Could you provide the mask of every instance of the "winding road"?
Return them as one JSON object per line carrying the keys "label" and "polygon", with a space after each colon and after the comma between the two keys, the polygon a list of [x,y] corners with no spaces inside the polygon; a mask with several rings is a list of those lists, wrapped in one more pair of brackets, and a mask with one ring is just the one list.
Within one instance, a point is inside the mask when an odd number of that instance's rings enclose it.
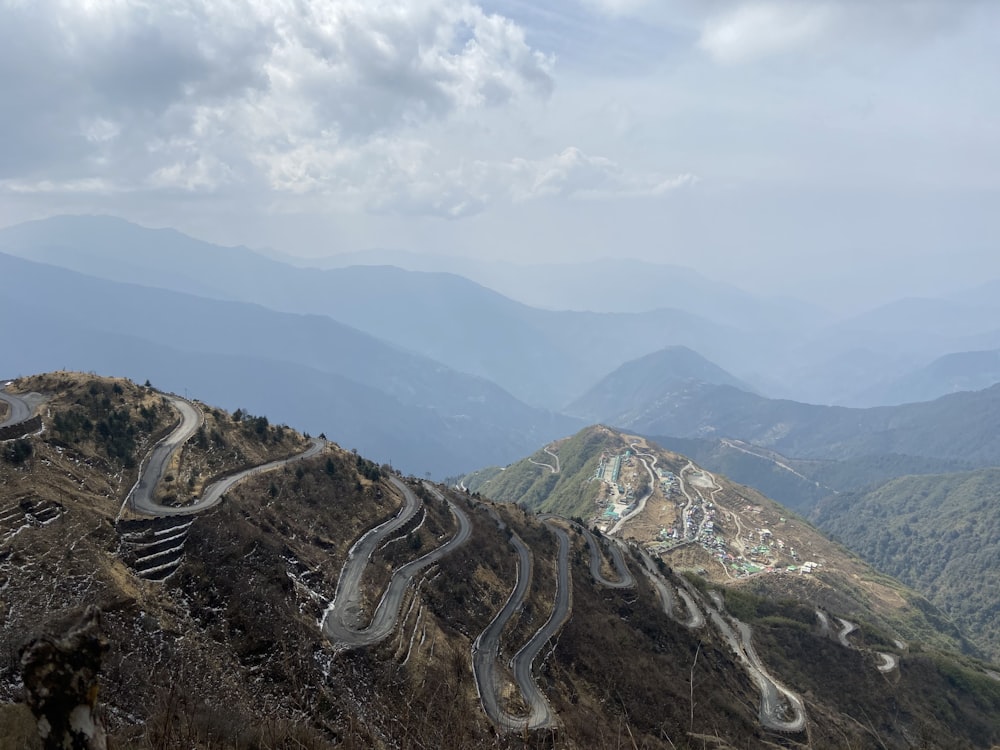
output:
{"label": "winding road", "polygon": [[32,407],[21,397],[11,393],[6,392],[5,388],[0,390],[0,400],[8,405],[8,414],[0,423],[0,428],[14,425],[27,420],[32,416]]}
{"label": "winding road", "polygon": [[561,628],[569,616],[571,608],[572,589],[569,577],[569,549],[570,545],[568,533],[557,525],[546,522],[547,526],[555,533],[559,541],[559,547],[557,561],[557,585],[553,610],[548,620],[532,637],[513,658],[512,662],[515,678],[529,707],[529,712],[526,718],[522,720],[521,726],[530,729],[556,726],[557,718],[547,700],[538,687],[532,675],[532,664],[542,648]]}
{"label": "winding road", "polygon": [[155,503],[154,494],[175,454],[203,423],[203,415],[200,409],[191,402],[176,396],[165,394],[163,395],[180,414],[181,420],[177,427],[155,445],[140,469],[138,479],[126,498],[123,508],[127,505],[138,514],[156,516],[190,512],[190,509],[174,509]]}
{"label": "winding road", "polygon": [[[640,554],[643,561],[647,577],[657,592],[664,612],[670,619],[688,629],[697,629],[706,625],[704,616],[692,597],[687,591],[679,588],[673,589],[658,571],[654,562],[645,550],[641,550]],[[675,593],[682,598],[688,610],[688,619],[681,619],[677,614],[677,601],[673,593]]]}
{"label": "winding road", "polygon": [[555,466],[544,462],[536,461],[529,457],[528,462],[537,466],[548,468],[552,474],[557,474],[561,471],[559,458],[557,454],[553,452],[547,447],[542,450],[555,460]]}
{"label": "winding road", "polygon": [[[533,662],[543,647],[558,631],[568,618],[571,611],[572,590],[569,572],[569,535],[559,526],[546,522],[547,526],[555,532],[559,541],[557,560],[557,585],[553,610],[548,620],[514,656],[510,664],[519,689],[528,707],[528,713],[524,715],[510,713],[501,707],[498,695],[500,688],[497,667],[501,633],[515,612],[522,606],[531,579],[533,562],[531,552],[519,536],[512,532],[510,540],[518,555],[517,578],[513,589],[504,606],[475,641],[472,648],[473,672],[482,707],[491,721],[502,731],[533,730],[558,726],[558,718],[533,678],[532,671]],[[506,524],[494,513],[490,513],[500,528],[505,530]]]}
{"label": "winding road", "polygon": [[[638,501],[635,508],[630,512],[622,516],[608,532],[608,535],[613,535],[619,532],[625,523],[635,517],[642,513],[648,500],[652,495],[655,490],[656,484],[656,477],[652,467],[656,467],[657,457],[650,454],[635,454],[643,465],[647,472],[650,480],[650,485],[647,491]],[[653,459],[652,466],[645,460],[644,456],[648,456]],[[633,449],[636,444],[632,444]]]}
{"label": "winding road", "polygon": [[[752,632],[750,627],[731,615],[722,615],[725,611],[722,598],[713,590],[710,595],[716,607],[706,606],[714,626],[727,641],[741,662],[760,693],[759,720],[764,727],[777,731],[798,733],[806,730],[806,716],[804,704],[799,696],[776,681],[769,673],[760,659],[752,642]],[[735,630],[725,617],[730,618],[736,626]]]}
{"label": "winding road", "polygon": [[312,437],[309,447],[304,451],[287,458],[276,460],[235,472],[212,483],[205,488],[201,497],[191,504],[180,506],[165,506],[157,503],[154,497],[156,489],[176,453],[203,423],[203,414],[195,404],[179,397],[165,394],[165,398],[180,412],[181,420],[176,428],[156,444],[145,461],[136,483],[127,497],[123,509],[126,505],[137,514],[157,517],[198,513],[217,505],[232,487],[252,476],[276,470],[290,464],[316,456],[326,447],[326,441]]}
{"label": "winding road", "polygon": [[[849,635],[858,629],[858,625],[837,616],[841,628],[836,634],[836,639],[843,647],[858,650],[848,639]],[[891,652],[874,652],[879,659],[876,669],[881,673],[886,674],[899,668],[899,657]],[[815,612],[819,621],[821,633],[829,638],[833,636],[828,616],[822,610],[816,609]],[[902,648],[906,646],[900,642],[896,641],[897,648]]]}
{"label": "winding road", "polygon": [[602,558],[598,542],[590,530],[581,525],[577,525],[587,542],[590,552],[590,567],[591,575],[598,584],[608,588],[632,588],[635,584],[635,580],[625,562],[624,556],[618,543],[613,541],[609,545],[612,561],[619,579],[614,581],[607,578],[603,575],[601,562]]}
{"label": "winding road", "polygon": [[[332,642],[348,648],[355,648],[374,644],[388,637],[395,628],[403,598],[414,576],[467,541],[471,533],[471,524],[466,514],[451,500],[446,500],[458,524],[458,531],[448,542],[415,560],[411,561],[396,569],[368,625],[359,628],[360,610],[360,580],[372,554],[381,541],[408,522],[420,506],[420,501],[412,490],[397,478],[390,476],[390,480],[404,496],[404,505],[397,515],[365,533],[350,549],[339,579],[335,596],[322,617],[321,631]],[[445,499],[436,489],[425,483],[426,487],[440,499]]]}

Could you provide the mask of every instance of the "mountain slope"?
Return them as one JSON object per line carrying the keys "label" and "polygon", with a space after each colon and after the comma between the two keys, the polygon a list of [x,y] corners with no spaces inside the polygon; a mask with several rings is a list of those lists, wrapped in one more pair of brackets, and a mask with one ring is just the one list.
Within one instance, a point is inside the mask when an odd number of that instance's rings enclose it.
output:
{"label": "mountain slope", "polygon": [[648,438],[669,450],[688,456],[697,463],[712,471],[721,473],[737,482],[751,487],[800,514],[809,515],[818,503],[833,494],[860,489],[900,476],[962,471],[970,468],[969,463],[955,459],[943,459],[895,454],[861,456],[841,460],[793,459],[759,446],[731,439],[678,438],[654,435]]}
{"label": "mountain slope", "polygon": [[[110,648],[103,660],[99,699],[115,746],[169,750],[202,747],[388,748],[393,747],[532,748],[614,748],[625,735],[649,750],[705,747],[800,747],[806,739],[817,750],[876,744],[894,750],[911,747],[916,736],[928,747],[981,748],[1000,740],[1000,690],[975,661],[917,643],[902,652],[890,675],[879,672],[871,648],[898,650],[880,629],[864,620],[849,649],[821,630],[814,610],[762,592],[688,582],[665,568],[648,578],[641,557],[624,552],[637,581],[632,589],[602,588],[591,576],[587,541],[575,531],[556,531],[520,510],[386,475],[364,458],[331,446],[291,467],[249,477],[213,509],[187,519],[183,530],[137,519],[115,525],[115,518],[148,448],[171,424],[170,408],[158,393],[127,382],[61,373],[17,381],[14,389],[43,392],[48,430],[29,439],[31,455],[15,464],[0,458],[0,530],[6,535],[0,565],[4,621],[0,643],[0,699],[17,699],[19,644],[45,627],[58,633],[89,605],[99,605]],[[511,595],[521,567],[512,542],[516,536],[534,563],[524,600],[501,635],[504,654],[516,653],[552,612],[557,570],[567,570],[572,584],[572,614],[530,672],[558,717],[558,727],[535,731],[489,723],[471,669],[483,633]],[[396,574],[457,534],[459,513],[468,520],[470,539],[409,586],[388,637],[358,649],[327,641],[319,627],[355,543],[408,505],[412,495],[416,513],[370,555],[357,600],[357,620],[367,622]],[[193,438],[180,452],[171,483],[190,488],[213,474],[281,455],[303,440],[292,432],[202,405],[206,439]],[[761,724],[761,692],[748,662],[763,664],[804,697],[806,728],[777,732]],[[158,531],[186,535],[178,568],[160,584],[138,576],[133,546]],[[656,586],[682,591],[712,615],[701,625],[685,625],[665,613]],[[496,674],[506,710],[525,712],[516,681],[502,664]],[[122,456],[104,452],[102,439],[131,432],[136,444]],[[105,424],[106,400],[121,417],[107,430],[85,430],[81,415]],[[752,661],[734,635],[738,622],[753,636]],[[559,535],[566,535],[568,555],[557,554]],[[11,710],[0,710],[0,737]]]}
{"label": "mountain slope", "polygon": [[727,437],[753,443],[793,458],[840,459],[893,454],[960,460],[979,466],[1000,463],[1000,436],[994,428],[1000,420],[1000,385],[981,391],[957,393],[929,402],[863,409],[814,405],[785,400],[769,399],[730,387],[695,383],[683,388],[654,413],[646,413],[617,426],[644,434],[683,437]]}
{"label": "mountain slope", "polygon": [[1000,659],[1000,572],[996,563],[1000,556],[1000,469],[992,468],[967,473],[897,478],[872,489],[829,498],[818,506],[813,518],[821,528],[842,541],[874,565],[920,591],[968,632],[976,632],[993,660]]}
{"label": "mountain slope", "polygon": [[[830,541],[807,522],[752,489],[734,484],[723,476],[711,474],[682,455],[671,453],[640,437],[603,427],[590,427],[480,481],[466,480],[470,489],[493,499],[518,503],[533,510],[577,517],[611,535],[638,543],[674,567],[697,571],[713,583],[770,595],[790,596],[805,605],[829,606],[848,618],[863,618],[887,630],[896,630],[904,640],[932,640],[943,646],[976,650],[961,632],[921,596],[873,570],[852,553]],[[560,456],[561,472],[550,472],[544,464],[551,453]],[[805,567],[817,563],[821,565],[810,572]]]}
{"label": "mountain slope", "polygon": [[674,393],[686,385],[699,382],[714,385],[727,385],[750,392],[752,388],[689,348],[674,345],[621,365],[566,408],[566,412],[589,421],[603,421],[614,424],[626,424],[641,419],[646,412],[656,412],[661,404],[670,400]]}
{"label": "mountain slope", "polygon": [[7,337],[5,363],[14,373],[70,367],[113,372],[143,380],[150,379],[178,390],[195,387],[235,409],[234,397],[241,394],[255,402],[254,408],[278,420],[295,421],[408,469],[448,473],[492,460],[510,460],[537,442],[561,433],[574,421],[525,405],[488,381],[459,373],[417,355],[406,352],[324,317],[278,313],[259,306],[220,301],[102,280],[0,254],[0,274],[6,286],[0,309],[5,320],[19,321]]}
{"label": "mountain slope", "polygon": [[941,396],[961,391],[974,391],[984,389],[1000,382],[1000,348],[995,350],[959,352],[946,355],[886,385],[874,390],[869,397],[871,402],[889,404],[932,400]]}

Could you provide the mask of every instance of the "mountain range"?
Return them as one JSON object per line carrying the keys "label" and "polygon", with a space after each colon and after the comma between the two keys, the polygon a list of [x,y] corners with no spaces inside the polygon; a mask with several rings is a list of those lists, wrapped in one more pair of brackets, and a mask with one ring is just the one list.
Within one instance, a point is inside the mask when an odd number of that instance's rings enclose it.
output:
{"label": "mountain range", "polygon": [[278,421],[294,422],[315,433],[324,431],[348,445],[409,470],[446,475],[492,455],[513,457],[580,424],[573,420],[523,404],[489,381],[453,371],[421,356],[397,348],[323,316],[281,313],[256,305],[221,301],[142,286],[112,282],[0,254],[0,271],[6,288],[0,304],[3,319],[13,322],[5,339],[4,369],[8,375],[66,368],[116,373],[142,381],[148,379],[177,392],[197,390],[233,409],[243,406]]}
{"label": "mountain range", "polygon": [[[256,303],[283,312],[323,315],[463,372],[490,379],[525,403],[560,411],[622,364],[670,346],[688,346],[761,394],[817,403],[867,406],[908,401],[909,389],[895,384],[946,355],[1000,348],[1000,328],[986,285],[960,299],[903,299],[843,320],[803,302],[757,296],[679,268],[624,260],[532,267],[393,252],[352,253],[309,268],[278,255],[208,244],[168,229],[152,230],[109,217],[62,216],[0,229],[0,251],[110,280],[155,287],[222,300]],[[953,392],[959,372],[946,380],[928,381],[920,396],[930,398]],[[969,383],[984,384],[990,373],[970,363]]]}

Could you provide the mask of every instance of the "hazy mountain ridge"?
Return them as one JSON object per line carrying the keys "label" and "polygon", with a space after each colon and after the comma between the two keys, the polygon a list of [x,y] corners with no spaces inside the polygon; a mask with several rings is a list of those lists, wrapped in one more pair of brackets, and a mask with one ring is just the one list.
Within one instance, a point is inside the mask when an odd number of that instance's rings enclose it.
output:
{"label": "hazy mountain ridge", "polygon": [[[387,266],[356,266],[324,269],[304,268],[242,248],[224,248],[195,240],[171,230],[150,230],[110,217],[63,216],[0,230],[0,250],[112,279],[227,300],[258,303],[281,311],[324,315],[464,372],[490,379],[525,402],[555,410],[564,407],[621,364],[669,346],[688,346],[762,392],[807,401],[867,406],[876,390],[947,353],[1000,347],[1000,328],[988,324],[996,317],[978,296],[965,305],[944,299],[898,301],[841,321],[796,301],[761,298],[729,285],[712,283],[692,271],[625,260],[533,267],[445,259],[417,262],[408,253],[357,254],[339,262],[394,261],[424,270],[408,271]],[[552,294],[565,289],[569,299],[596,302],[591,308],[628,312],[571,312],[531,307],[453,273],[466,272],[481,283],[489,281],[484,268],[505,268],[491,284],[502,292],[518,286]],[[941,325],[921,326],[943,314]]]}
{"label": "hazy mountain ridge", "polygon": [[622,365],[565,408],[567,413],[591,421],[601,421],[611,424],[627,424],[672,398],[682,388],[693,383],[703,383],[711,385],[725,385],[751,392],[751,387],[689,348],[674,345]]}
{"label": "hazy mountain ridge", "polygon": [[0,270],[9,287],[0,304],[5,319],[22,321],[11,329],[5,363],[14,373],[70,367],[116,372],[140,380],[150,379],[179,391],[196,388],[232,408],[243,405],[285,421],[295,421],[413,471],[429,470],[441,476],[483,462],[490,453],[513,458],[532,445],[573,428],[575,421],[524,405],[491,382],[458,373],[324,317],[278,313],[256,305],[212,300],[173,292],[105,281],[0,254]]}
{"label": "hazy mountain ridge", "polygon": [[[108,217],[60,217],[0,231],[0,251],[35,257],[95,276],[228,300],[249,302],[285,312],[325,315],[400,347],[421,353],[458,371],[489,378],[519,398],[533,404],[558,408],[622,362],[671,343],[690,344],[705,340],[709,355],[728,352],[748,354],[753,347],[743,341],[747,334],[683,311],[664,309],[638,315],[559,312],[534,309],[454,274],[413,272],[391,267],[358,266],[324,271],[292,267],[239,248],[224,248],[203,243],[168,230],[149,230]],[[598,353],[591,344],[595,340],[606,340],[608,348]],[[632,333],[620,341],[617,332],[630,329]]]}
{"label": "hazy mountain ridge", "polygon": [[762,298],[732,285],[711,280],[689,268],[626,258],[612,258],[575,263],[539,263],[530,265],[410,252],[403,250],[374,249],[312,259],[294,259],[287,255],[279,256],[288,262],[328,269],[359,265],[391,265],[415,271],[456,273],[527,305],[544,309],[601,312],[647,312],[666,307],[677,307],[722,323],[741,317],[747,326],[777,325],[784,329],[796,330],[830,320],[830,313],[800,300]]}
{"label": "hazy mountain ridge", "polygon": [[924,366],[872,391],[867,398],[873,403],[891,404],[933,400],[941,395],[958,392],[982,390],[1000,382],[1000,349],[959,352],[945,355]]}
{"label": "hazy mountain ridge", "polygon": [[1000,418],[1000,384],[978,392],[958,393],[931,401],[891,407],[853,408],[812,405],[788,400],[769,399],[731,387],[695,383],[676,393],[670,402],[659,404],[657,410],[616,426],[644,434],[683,437],[729,437],[753,443],[790,457],[840,460],[865,456],[896,454],[958,460],[981,466],[1000,463],[1000,437],[994,428]]}

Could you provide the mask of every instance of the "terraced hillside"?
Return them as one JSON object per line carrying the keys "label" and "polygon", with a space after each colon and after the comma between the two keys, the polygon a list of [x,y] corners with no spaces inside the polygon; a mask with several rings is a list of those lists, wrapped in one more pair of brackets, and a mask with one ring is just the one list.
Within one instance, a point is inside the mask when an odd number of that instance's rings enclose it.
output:
{"label": "terraced hillside", "polygon": [[[31,453],[17,462],[0,461],[0,505],[23,530],[1,542],[0,696],[20,701],[18,646],[40,629],[60,630],[92,604],[99,604],[110,645],[100,678],[102,713],[115,746],[147,748],[236,747],[514,747],[608,748],[627,743],[642,748],[912,746],[915,737],[929,747],[988,747],[1000,739],[1000,686],[977,661],[937,649],[928,641],[896,645],[892,631],[874,626],[858,602],[849,607],[829,597],[820,612],[772,594],[679,574],[635,546],[591,537],[573,524],[403,477],[330,443],[304,458],[309,442],[290,429],[192,402],[204,416],[205,442],[196,432],[169,454],[151,495],[158,505],[142,515],[128,502],[131,490],[154,462],[149,457],[184,424],[162,393],[126,382],[60,373],[13,383],[12,391],[42,393],[45,430],[28,438]],[[573,467],[571,457],[555,444],[537,458],[537,471],[559,478]],[[182,553],[164,576],[146,576],[144,562],[180,546]],[[214,482],[239,476],[215,505],[200,503]],[[11,704],[0,709],[0,723],[22,710]],[[183,514],[155,522],[156,507]],[[284,461],[267,471],[239,472]]]}

